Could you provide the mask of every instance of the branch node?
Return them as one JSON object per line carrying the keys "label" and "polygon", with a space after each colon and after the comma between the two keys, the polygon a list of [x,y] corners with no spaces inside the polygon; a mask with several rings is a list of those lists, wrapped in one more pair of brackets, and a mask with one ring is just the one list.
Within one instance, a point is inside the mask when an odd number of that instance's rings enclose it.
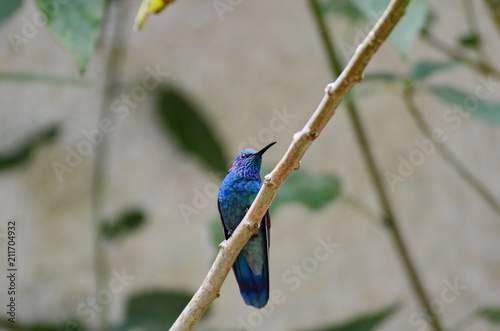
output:
{"label": "branch node", "polygon": [[244,224],[244,225],[247,229],[253,233],[254,233],[258,230],[259,226],[259,224],[255,224],[247,221]]}
{"label": "branch node", "polygon": [[326,91],[324,92],[331,96],[334,94],[334,82],[330,83],[326,86],[324,91]]}
{"label": "branch node", "polygon": [[307,140],[315,140],[318,136],[319,138],[319,134],[315,131],[310,131],[306,133],[306,136]]}
{"label": "branch node", "polygon": [[226,249],[227,247],[227,242],[225,239],[223,242],[219,243],[219,245],[217,245],[223,249]]}
{"label": "branch node", "polygon": [[273,181],[273,179],[271,175],[272,174],[267,174],[264,178],[264,185],[271,187],[275,187],[276,185]]}
{"label": "branch node", "polygon": [[[215,291],[214,290],[214,286],[210,283],[212,282],[206,281],[205,281],[203,285],[203,287],[206,291],[211,292]],[[217,298],[219,296],[218,292],[217,294]]]}

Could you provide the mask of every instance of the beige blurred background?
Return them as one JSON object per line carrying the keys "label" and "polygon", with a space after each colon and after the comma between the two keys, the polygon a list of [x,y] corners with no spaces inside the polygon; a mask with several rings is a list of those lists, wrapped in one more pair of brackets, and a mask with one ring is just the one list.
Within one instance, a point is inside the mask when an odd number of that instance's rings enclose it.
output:
{"label": "beige blurred background", "polygon": [[[142,31],[132,32],[133,19],[140,1],[124,1],[127,44],[119,93],[129,93],[147,73],[147,66],[170,73],[164,80],[181,88],[200,106],[233,160],[242,144],[268,126],[276,111],[291,114],[289,121],[280,131],[258,142],[259,147],[275,139],[279,142],[265,154],[264,164],[274,167],[288,147],[293,134],[301,129],[321,99],[325,85],[333,79],[307,1],[244,1],[220,19],[211,1],[180,0],[159,16],[152,16]],[[9,218],[18,221],[18,318],[20,322],[55,322],[74,317],[85,320],[76,307],[95,295],[94,240],[90,209],[90,191],[94,152],[59,181],[52,167],[54,161],[64,162],[68,146],[74,149],[85,137],[83,131],[96,128],[103,89],[103,75],[114,21],[107,21],[97,50],[83,78],[90,83],[89,87],[62,86],[4,81],[0,83],[0,149],[7,150],[36,129],[57,121],[63,130],[55,141],[38,149],[28,164],[0,173],[0,233],[5,234]],[[139,206],[147,212],[147,224],[130,237],[105,246],[112,270],[125,271],[132,278],[110,303],[112,322],[123,319],[124,303],[131,294],[152,288],[181,289],[194,293],[206,274],[216,253],[208,225],[217,213],[215,197],[186,223],[179,210],[181,204],[191,205],[195,189],[202,190],[213,181],[207,170],[161,131],[154,113],[150,94],[123,120],[115,119],[116,130],[108,135],[106,175],[103,182],[105,215],[112,217],[129,205]],[[419,330],[423,325],[412,325],[411,317],[419,308],[389,231],[340,198],[316,214],[301,205],[287,205],[272,215],[271,287],[282,291],[285,299],[264,320],[259,330],[305,330],[340,322],[399,303],[399,310],[380,328],[384,330]],[[439,300],[447,282],[457,281],[465,287],[450,303],[445,303],[439,317],[447,328],[482,305],[500,305],[500,219],[435,152],[390,194],[405,239],[430,298]],[[302,160],[302,169],[314,174],[333,173],[340,176],[344,191],[359,198],[378,213],[380,208],[344,107],[340,107],[330,123]],[[446,143],[500,200],[500,129],[491,124],[468,117],[456,131],[441,116],[451,108],[422,92],[417,99],[432,127],[444,128],[449,137]],[[425,138],[408,115],[397,88],[387,88],[360,99],[359,104],[381,171],[397,171],[400,155],[406,158],[416,148],[414,140]],[[16,53],[10,44],[6,34],[21,31],[24,17],[30,19],[37,8],[27,0],[21,10],[0,27],[0,70],[39,73],[79,78],[70,54],[58,44],[49,30],[43,27]],[[255,318],[255,310],[243,303],[231,272],[209,316],[198,325],[197,330],[235,330],[242,319]],[[447,58],[419,40],[406,61],[387,43],[369,65],[368,72],[388,70],[405,73],[412,64],[423,59],[443,60]],[[463,12],[455,0],[433,1],[431,5],[438,18],[433,30],[450,41],[465,32]],[[286,280],[294,265],[301,265],[313,255],[319,239],[328,239],[339,245],[295,286]],[[499,35],[480,1],[476,5],[488,53],[495,62],[500,51]],[[471,90],[478,85],[478,74],[465,68],[438,75],[431,80]],[[330,16],[329,25],[339,41],[352,44],[356,34],[355,25],[338,16]],[[466,330],[495,330],[490,324],[480,320]],[[0,291],[6,292],[5,270],[0,271]],[[1,240],[1,262],[4,269],[6,242]]]}

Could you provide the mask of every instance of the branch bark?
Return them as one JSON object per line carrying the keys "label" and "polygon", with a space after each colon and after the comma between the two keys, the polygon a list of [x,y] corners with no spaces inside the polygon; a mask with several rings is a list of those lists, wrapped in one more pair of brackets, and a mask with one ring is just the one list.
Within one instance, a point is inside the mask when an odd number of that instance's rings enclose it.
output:
{"label": "branch bark", "polygon": [[211,304],[219,295],[219,291],[237,256],[253,233],[258,229],[261,220],[284,181],[292,172],[300,167],[300,161],[311,144],[319,135],[334,114],[341,101],[356,83],[360,82],[366,66],[404,14],[410,0],[392,0],[382,16],[359,46],[340,76],[332,83],[327,85],[324,96],[316,110],[302,130],[295,134],[288,150],[273,171],[265,177],[264,184],[245,217],[229,239],[220,244],[221,248],[209,272],[200,287],[171,328],[176,331],[185,330],[192,330]]}

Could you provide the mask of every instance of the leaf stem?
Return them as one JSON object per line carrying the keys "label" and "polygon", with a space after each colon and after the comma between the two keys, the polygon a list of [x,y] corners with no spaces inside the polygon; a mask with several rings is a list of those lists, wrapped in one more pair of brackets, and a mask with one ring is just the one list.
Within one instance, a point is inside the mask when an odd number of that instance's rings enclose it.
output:
{"label": "leaf stem", "polygon": [[[104,243],[105,239],[102,234],[103,214],[104,188],[106,180],[106,166],[108,147],[109,142],[106,134],[103,134],[102,141],[96,145],[95,150],[94,161],[92,167],[92,179],[90,191],[90,204],[91,216],[93,227],[93,238],[96,291],[96,297],[100,290],[107,288],[108,284],[109,270],[109,260]],[[123,3],[116,1],[112,1],[107,4],[108,21],[113,23],[112,27],[113,31],[111,44],[108,57],[106,61],[103,83],[104,89],[101,101],[96,127],[105,118],[112,118],[111,107],[114,93],[118,86],[118,79],[124,56],[123,52],[125,43],[124,31],[126,31],[124,24],[123,14],[126,9]],[[109,330],[109,317],[110,305],[103,305],[103,308],[98,319],[99,329],[104,330]]]}

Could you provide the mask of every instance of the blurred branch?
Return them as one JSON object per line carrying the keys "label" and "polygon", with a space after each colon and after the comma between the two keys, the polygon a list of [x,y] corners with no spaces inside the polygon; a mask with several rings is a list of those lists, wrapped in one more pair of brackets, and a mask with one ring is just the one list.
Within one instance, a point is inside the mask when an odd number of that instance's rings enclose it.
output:
{"label": "blurred branch", "polygon": [[463,50],[448,44],[444,41],[438,38],[429,32],[430,31],[425,30],[422,34],[423,40],[449,56],[454,59],[460,61],[464,62],[471,67],[476,70],[483,74],[497,76],[495,77],[500,78],[500,71],[484,61],[475,59],[465,54]]}
{"label": "blurred branch", "polygon": [[493,20],[499,32],[500,32],[500,1],[498,0],[484,0],[484,1],[490,10]]}
{"label": "blurred branch", "polygon": [[17,72],[0,72],[0,81],[12,82],[27,83],[38,83],[55,85],[59,85],[79,87],[89,87],[91,86],[89,82],[85,80],[66,77],[62,77],[51,75],[31,73]]}
{"label": "blurred branch", "polygon": [[[444,159],[459,175],[500,217],[500,203],[481,181],[472,173],[471,173],[458,157],[444,144],[437,143],[435,145],[436,149]],[[414,99],[415,93],[414,87],[410,84],[406,84],[403,94],[404,101],[411,115],[422,133],[428,137],[432,137],[432,130],[421,113],[416,104]]]}
{"label": "blurred branch", "polygon": [[[413,289],[419,300],[421,305],[428,316],[431,324],[435,331],[439,331],[443,330],[439,319],[430,305],[430,301],[424,289],[423,284],[418,274],[407,247],[400,229],[392,206],[389,199],[377,164],[365,129],[360,117],[358,109],[352,97],[345,100],[345,104],[364,158],[367,166],[367,169],[375,187],[376,192],[384,214],[384,224],[390,229],[397,249],[406,271]],[[324,46],[325,45],[333,75],[338,76],[341,72],[341,66],[340,61],[335,51],[334,44],[325,23],[317,0],[310,0],[321,35]]]}
{"label": "blurred branch", "polygon": [[[90,204],[93,227],[94,251],[94,261],[96,272],[96,294],[102,289],[107,288],[109,274],[109,262],[104,244],[105,239],[102,232],[103,222],[104,217],[103,212],[104,190],[107,155],[108,153],[108,138],[106,134],[103,134],[102,141],[96,145],[92,173],[92,179],[90,191]],[[111,107],[115,90],[119,87],[118,83],[120,74],[120,70],[124,56],[123,52],[125,43],[125,32],[127,31],[125,27],[126,20],[123,19],[126,8],[124,2],[110,1],[107,10],[108,17],[107,21],[111,22],[113,31],[111,44],[108,57],[105,64],[104,81],[104,85],[99,114],[96,124],[96,128],[106,118],[110,119],[113,118]],[[108,330],[110,305],[104,305],[100,315],[100,330]]]}
{"label": "blurred branch", "polygon": [[372,209],[369,205],[358,197],[352,194],[348,193],[344,191],[339,197],[346,203],[350,205],[351,207],[367,217],[385,226],[386,225],[385,221],[385,217]]}
{"label": "blurred branch", "polygon": [[290,174],[300,166],[300,161],[309,147],[318,136],[334,114],[341,101],[357,82],[361,81],[364,70],[373,56],[405,13],[409,0],[392,0],[380,19],[357,49],[353,56],[338,79],[326,87],[325,94],[318,107],[302,130],[295,134],[288,150],[281,160],[271,173],[265,177],[263,186],[244,218],[228,240],[220,244],[221,248],[208,274],[200,287],[170,330],[192,330],[196,324],[211,304],[219,295],[219,291],[238,254],[251,236],[258,229],[259,224],[281,185]]}

